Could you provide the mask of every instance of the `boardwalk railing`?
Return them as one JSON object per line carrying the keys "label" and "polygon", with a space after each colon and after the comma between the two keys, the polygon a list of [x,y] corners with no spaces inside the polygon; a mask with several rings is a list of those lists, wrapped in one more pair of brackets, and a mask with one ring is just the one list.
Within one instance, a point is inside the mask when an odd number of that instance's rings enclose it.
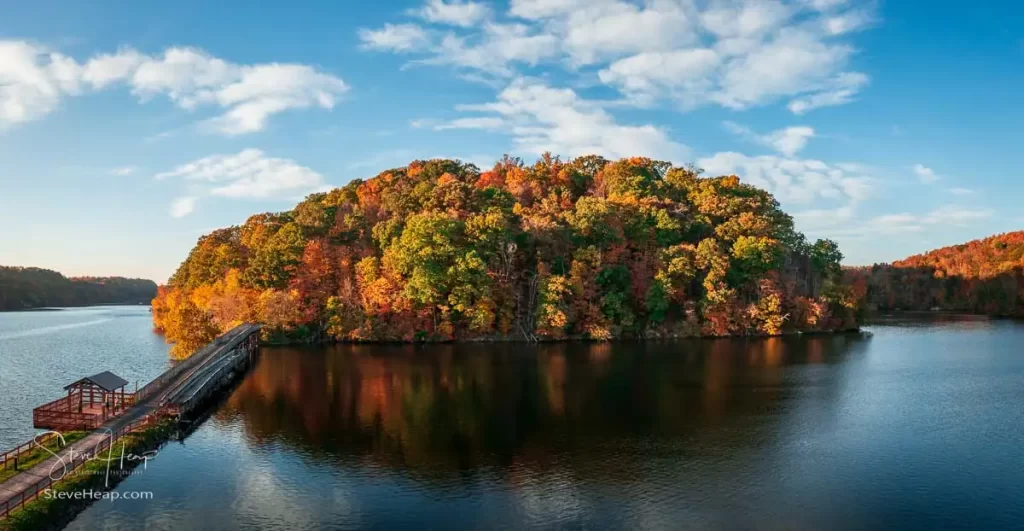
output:
{"label": "boardwalk railing", "polygon": [[177,364],[146,385],[135,393],[136,404],[141,402],[164,390],[167,383],[173,381],[180,375],[206,362],[218,352],[221,346],[230,341],[231,332],[236,332],[242,327],[240,326],[205,346],[186,359]]}
{"label": "boardwalk railing", "polygon": [[94,409],[82,411],[83,404],[81,395],[75,394],[56,400],[33,409],[33,425],[40,428],[71,430],[81,429],[85,430],[97,428],[109,419],[121,414],[128,408],[135,404],[135,394],[110,394],[105,403],[98,403],[102,407],[98,412]]}
{"label": "boardwalk railing", "polygon": [[170,391],[167,397],[171,410],[179,413],[191,411],[196,405],[209,395],[211,388],[211,383],[223,378],[226,371],[231,370],[238,367],[242,355],[250,360],[258,345],[257,335],[258,327],[241,330],[244,332],[225,342],[222,348],[223,355],[212,362],[205,364],[193,373],[185,384]]}
{"label": "boardwalk railing", "polygon": [[[7,518],[12,512],[22,507],[87,462],[94,456],[102,452],[126,435],[149,425],[153,419],[162,417],[173,411],[177,414],[182,411],[182,400],[185,404],[185,411],[206,394],[200,391],[209,391],[210,383],[223,375],[222,370],[240,359],[238,348],[249,354],[249,362],[258,345],[259,325],[242,324],[207,345],[185,360],[177,364],[133,394],[120,394],[111,408],[79,413],[81,397],[64,397],[34,410],[34,420],[57,420],[66,421],[78,428],[100,427],[103,422],[120,414],[133,405],[147,412],[147,416],[126,425],[110,435],[105,435],[93,448],[86,450],[81,440],[75,448],[77,455],[72,463],[67,463],[65,476],[55,481],[46,476],[5,501],[0,501],[0,520]],[[27,443],[3,455],[5,466],[18,455],[28,450],[32,443]],[[93,432],[85,441],[102,432]]]}
{"label": "boardwalk railing", "polygon": [[131,433],[147,427],[156,422],[154,417],[146,416],[124,426],[115,432],[111,436],[105,437],[91,449],[77,454],[75,458],[69,463],[65,463],[65,473],[56,480],[52,479],[49,474],[29,488],[4,502],[0,502],[0,520],[8,518],[12,513],[21,508],[27,503],[33,500],[56,484],[70,477],[74,471],[109,448],[125,436]]}
{"label": "boardwalk railing", "polygon": [[57,437],[57,433],[49,433],[37,440],[35,439],[22,444],[13,449],[6,452],[0,455],[0,470],[7,470],[16,466],[17,460],[21,455],[31,452],[36,448],[49,442]]}

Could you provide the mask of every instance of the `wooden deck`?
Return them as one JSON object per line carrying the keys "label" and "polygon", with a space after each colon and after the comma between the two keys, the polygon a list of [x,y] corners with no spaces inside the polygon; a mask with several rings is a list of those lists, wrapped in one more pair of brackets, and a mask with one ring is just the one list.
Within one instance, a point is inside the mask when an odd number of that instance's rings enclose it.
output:
{"label": "wooden deck", "polygon": [[50,477],[50,470],[70,461],[67,456],[72,452],[76,455],[91,455],[103,450],[119,437],[138,429],[142,429],[157,419],[191,413],[202,401],[223,384],[244,364],[252,360],[257,349],[259,325],[243,324],[224,334],[186,360],[176,365],[135,393],[123,395],[123,406],[114,413],[100,405],[82,406],[82,412],[78,411],[79,404],[68,397],[52,402],[34,410],[34,422],[68,425],[68,429],[88,429],[94,431],[89,436],[67,447],[57,455],[0,483],[0,521],[36,497],[54,482]]}
{"label": "wooden deck", "polygon": [[107,421],[124,413],[135,404],[134,394],[119,395],[111,405],[83,402],[80,397],[76,395],[65,397],[33,409],[33,424],[35,428],[61,431],[88,430],[96,429]]}

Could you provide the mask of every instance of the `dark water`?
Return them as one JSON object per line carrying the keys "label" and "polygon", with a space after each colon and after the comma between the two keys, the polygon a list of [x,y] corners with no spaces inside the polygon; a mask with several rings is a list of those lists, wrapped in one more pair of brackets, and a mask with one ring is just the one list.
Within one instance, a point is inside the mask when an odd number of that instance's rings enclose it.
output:
{"label": "dark water", "polygon": [[83,377],[109,370],[128,380],[133,390],[136,381],[143,385],[167,368],[169,347],[153,330],[148,306],[105,306],[52,311],[0,312],[0,450],[5,450],[31,439],[36,431],[32,429],[31,409],[65,395],[64,386]]}
{"label": "dark water", "polygon": [[97,502],[73,523],[70,529],[507,529],[528,528],[746,529],[998,529],[1024,526],[1024,326],[1007,322],[893,323],[869,327],[874,335],[680,343],[525,346],[337,347],[316,349],[264,348],[258,366],[203,425],[182,443],[170,443],[146,470],[122,482],[119,491],[152,491],[153,500]]}

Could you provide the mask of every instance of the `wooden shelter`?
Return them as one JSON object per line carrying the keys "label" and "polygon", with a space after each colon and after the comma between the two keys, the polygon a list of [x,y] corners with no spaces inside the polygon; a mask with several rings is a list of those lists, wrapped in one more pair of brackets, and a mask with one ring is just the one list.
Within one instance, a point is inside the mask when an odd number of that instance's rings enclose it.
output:
{"label": "wooden shelter", "polygon": [[128,382],[108,370],[95,375],[81,379],[64,387],[68,392],[68,397],[76,393],[81,397],[78,401],[78,409],[80,413],[85,409],[93,409],[98,404],[111,411],[116,411],[123,406],[125,393],[124,389]]}
{"label": "wooden shelter", "polygon": [[134,394],[125,392],[128,381],[109,371],[105,371],[79,380],[64,387],[67,392],[67,396],[39,407],[33,410],[33,423],[36,428],[55,429],[94,429],[109,419],[120,414],[134,403]]}

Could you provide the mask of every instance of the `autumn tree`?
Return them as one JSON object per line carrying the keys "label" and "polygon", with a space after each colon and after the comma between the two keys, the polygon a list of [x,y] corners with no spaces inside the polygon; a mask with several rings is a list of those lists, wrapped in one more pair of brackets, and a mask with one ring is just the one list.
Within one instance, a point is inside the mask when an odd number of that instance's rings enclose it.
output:
{"label": "autumn tree", "polygon": [[[839,267],[842,257],[836,244],[824,239],[809,245],[771,194],[742,182],[738,176],[704,177],[701,169],[640,157],[609,161],[595,154],[567,160],[546,153],[533,163],[507,156],[485,171],[455,159],[418,160],[304,199],[291,211],[251,216],[242,226],[219,229],[201,239],[154,301],[154,323],[187,350],[216,332],[250,319],[266,324],[265,333],[286,341],[413,341],[492,338],[527,339],[670,337],[697,335],[774,334],[855,326],[863,300],[887,296],[894,305],[912,301],[971,301],[999,311],[1014,307],[1024,284],[1005,281],[976,284],[951,279],[948,290],[921,275],[905,278],[874,272],[861,283],[850,282]],[[1019,245],[994,241],[976,252],[1020,262]],[[959,265],[937,258],[936,269],[956,274]]]}

